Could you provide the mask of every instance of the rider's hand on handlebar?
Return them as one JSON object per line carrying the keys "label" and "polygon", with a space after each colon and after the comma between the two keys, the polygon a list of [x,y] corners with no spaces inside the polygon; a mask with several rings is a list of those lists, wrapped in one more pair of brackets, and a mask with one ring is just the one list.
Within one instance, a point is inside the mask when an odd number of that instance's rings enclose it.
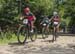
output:
{"label": "rider's hand on handlebar", "polygon": [[21,20],[24,18],[20,17],[20,21]]}
{"label": "rider's hand on handlebar", "polygon": [[20,20],[23,20],[24,16],[22,16],[21,15]]}

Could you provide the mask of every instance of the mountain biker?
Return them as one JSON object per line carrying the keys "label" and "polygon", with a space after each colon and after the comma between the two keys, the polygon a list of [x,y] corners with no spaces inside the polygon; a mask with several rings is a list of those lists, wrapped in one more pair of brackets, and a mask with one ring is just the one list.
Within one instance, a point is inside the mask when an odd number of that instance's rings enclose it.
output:
{"label": "mountain biker", "polygon": [[53,24],[54,29],[53,27],[54,31],[55,31],[56,28],[58,33],[59,31],[60,21],[60,17],[59,17],[57,12],[55,11],[54,10],[52,18],[49,20],[52,20]]}
{"label": "mountain biker", "polygon": [[31,28],[31,32],[33,32],[34,24],[34,23],[36,19],[36,18],[31,12],[29,7],[25,7],[27,8],[24,8],[23,12],[23,16],[21,17],[28,19],[28,23],[30,24]]}
{"label": "mountain biker", "polygon": [[[47,31],[49,31],[49,27],[50,23],[49,18],[46,16],[44,16],[42,21],[43,22],[39,23],[44,25],[46,24],[46,27]],[[44,23],[45,23],[45,24],[44,24]]]}

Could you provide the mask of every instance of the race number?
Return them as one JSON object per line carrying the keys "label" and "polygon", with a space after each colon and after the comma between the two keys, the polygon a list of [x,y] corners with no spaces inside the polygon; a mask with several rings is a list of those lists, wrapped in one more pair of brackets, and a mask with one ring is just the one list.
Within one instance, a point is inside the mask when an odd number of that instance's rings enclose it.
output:
{"label": "race number", "polygon": [[28,19],[24,19],[23,22],[23,24],[28,24]]}

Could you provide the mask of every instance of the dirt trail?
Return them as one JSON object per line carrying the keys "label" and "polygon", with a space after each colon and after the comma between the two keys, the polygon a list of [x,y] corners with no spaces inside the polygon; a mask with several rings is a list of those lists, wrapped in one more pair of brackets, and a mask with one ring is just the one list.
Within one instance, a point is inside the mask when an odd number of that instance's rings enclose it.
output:
{"label": "dirt trail", "polygon": [[51,40],[52,36],[50,35],[48,38],[44,39],[38,39],[34,42],[27,41],[29,42],[23,45],[20,45],[16,43],[12,43],[7,45],[1,46],[0,47],[1,51],[0,49],[0,54],[75,54],[75,37],[73,36],[60,36],[56,39],[58,40],[53,43],[48,41]]}

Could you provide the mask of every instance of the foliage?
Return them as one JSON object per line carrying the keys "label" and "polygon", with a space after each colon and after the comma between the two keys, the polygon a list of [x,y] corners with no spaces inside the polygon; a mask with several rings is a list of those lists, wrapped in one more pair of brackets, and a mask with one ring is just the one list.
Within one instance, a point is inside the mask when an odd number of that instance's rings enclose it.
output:
{"label": "foliage", "polygon": [[29,6],[31,11],[32,12],[33,12],[37,19],[35,24],[38,26],[39,24],[40,19],[43,19],[41,17],[42,15],[46,15],[51,17],[52,16],[52,12],[55,10],[58,11],[60,16],[62,20],[65,20],[66,24],[68,24],[70,26],[75,25],[75,20],[74,22],[75,18],[75,6],[74,8],[75,4],[74,0],[0,0],[0,25],[2,28],[7,26],[8,24],[9,27],[13,27],[14,28],[17,23],[18,25],[18,20],[20,15],[23,11],[23,8],[27,6]]}

